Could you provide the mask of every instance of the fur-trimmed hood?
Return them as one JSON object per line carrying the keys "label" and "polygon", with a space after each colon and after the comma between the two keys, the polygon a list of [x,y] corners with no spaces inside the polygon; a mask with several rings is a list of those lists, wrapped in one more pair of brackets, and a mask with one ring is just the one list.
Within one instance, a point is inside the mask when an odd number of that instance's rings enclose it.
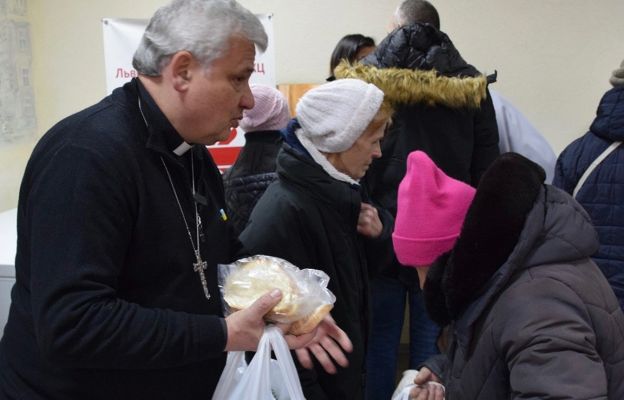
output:
{"label": "fur-trimmed hood", "polygon": [[468,211],[461,233],[453,249],[435,262],[429,271],[424,291],[427,310],[433,320],[442,326],[459,319],[464,328],[471,326],[504,288],[510,284],[515,274],[528,268],[550,263],[573,261],[588,257],[598,249],[597,235],[589,217],[580,205],[566,193],[552,186],[543,184],[545,173],[538,165],[515,153],[505,153],[496,160],[483,176],[472,204]]}
{"label": "fur-trimmed hood", "polygon": [[341,63],[334,72],[337,78],[358,78],[374,84],[384,91],[387,101],[394,106],[402,104],[422,103],[430,105],[438,104],[453,108],[478,108],[486,95],[487,79],[463,59],[446,34],[427,24],[415,24],[398,28],[389,34],[370,55],[363,59],[360,64],[352,65]]}
{"label": "fur-trimmed hood", "polygon": [[394,107],[403,104],[423,103],[431,106],[436,105],[441,105],[452,108],[479,108],[482,102],[486,97],[487,80],[485,76],[462,78],[441,76],[434,70],[427,71],[407,69],[392,68],[382,69],[376,67],[359,64],[352,65],[347,62],[343,62],[335,68],[335,76],[340,79],[345,78],[353,78],[360,79],[373,84],[384,92],[384,100]]}

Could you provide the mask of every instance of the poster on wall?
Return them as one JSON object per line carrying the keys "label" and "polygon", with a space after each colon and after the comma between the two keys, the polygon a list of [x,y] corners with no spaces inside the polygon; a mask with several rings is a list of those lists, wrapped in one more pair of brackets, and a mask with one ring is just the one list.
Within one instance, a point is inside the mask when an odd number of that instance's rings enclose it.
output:
{"label": "poster on wall", "polygon": [[[30,139],[36,135],[36,127],[35,100],[32,76],[32,57],[30,24],[28,18],[28,11],[25,2],[14,2],[7,7],[6,2],[0,1],[0,146],[16,143],[25,139]],[[4,183],[4,179],[13,168],[2,165],[0,169],[0,182]]]}
{"label": "poster on wall", "polygon": [[[102,18],[107,93],[111,93],[116,88],[121,86],[131,79],[137,76],[137,72],[132,66],[132,58],[149,20],[142,19]],[[268,46],[265,52],[256,54],[255,70],[250,79],[251,83],[261,84],[276,87],[275,70],[275,51],[272,19],[274,14],[257,15],[263,25],[268,36]],[[244,143],[244,132],[239,129],[232,129],[229,137],[225,140],[208,147],[218,167],[223,171],[233,164]]]}

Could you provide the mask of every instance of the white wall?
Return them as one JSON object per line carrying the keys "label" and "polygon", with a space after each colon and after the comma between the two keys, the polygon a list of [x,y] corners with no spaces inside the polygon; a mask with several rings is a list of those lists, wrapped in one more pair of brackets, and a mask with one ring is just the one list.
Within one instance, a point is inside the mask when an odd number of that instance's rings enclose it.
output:
{"label": "white wall", "polygon": [[[500,71],[496,89],[516,104],[547,138],[557,154],[568,143],[586,130],[593,117],[599,97],[607,90],[610,73],[624,57],[624,0],[433,0],[441,15],[442,29],[448,33],[467,60],[484,72]],[[105,93],[101,17],[148,18],[165,0],[118,0],[96,1],[72,0],[29,0],[33,50],[33,69],[38,123],[40,136],[60,119],[99,100]],[[338,39],[348,33],[364,33],[381,40],[398,1],[376,0],[241,0],[242,4],[257,13],[273,12],[278,83],[321,82],[326,77],[330,53]],[[5,183],[2,190],[10,192],[11,196],[0,196],[0,210],[14,207],[21,174],[16,174],[15,179]],[[21,150],[15,164],[21,167],[30,148]]]}
{"label": "white wall", "polygon": [[16,229],[17,209],[0,212],[0,337],[2,337],[5,324],[7,320],[11,301],[10,295],[15,279],[15,272],[14,263],[16,251],[17,234]]}

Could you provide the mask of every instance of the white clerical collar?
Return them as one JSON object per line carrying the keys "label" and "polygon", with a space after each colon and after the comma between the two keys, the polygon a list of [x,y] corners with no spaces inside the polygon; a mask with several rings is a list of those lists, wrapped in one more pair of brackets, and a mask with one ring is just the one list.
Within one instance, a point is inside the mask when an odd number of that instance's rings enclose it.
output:
{"label": "white clerical collar", "polygon": [[181,142],[183,143],[181,144],[172,151],[178,156],[180,156],[184,154],[190,149],[194,146],[185,142]]}

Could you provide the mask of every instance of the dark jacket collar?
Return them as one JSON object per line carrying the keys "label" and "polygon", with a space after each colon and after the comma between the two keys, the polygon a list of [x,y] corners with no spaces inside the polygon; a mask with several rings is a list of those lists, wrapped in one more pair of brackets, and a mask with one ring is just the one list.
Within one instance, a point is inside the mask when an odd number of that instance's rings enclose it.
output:
{"label": "dark jacket collar", "polygon": [[333,208],[348,220],[357,222],[361,205],[360,185],[353,185],[335,179],[328,175],[309,155],[301,153],[285,143],[277,156],[277,172],[281,182],[296,189],[302,190],[309,195]]}
{"label": "dark jacket collar", "polygon": [[146,126],[147,133],[146,138],[146,147],[165,155],[170,159],[178,161],[184,153],[177,155],[172,152],[185,142],[157,105],[157,104],[137,77],[128,82],[122,88],[131,107],[136,107],[142,119],[145,118],[143,122]]}

